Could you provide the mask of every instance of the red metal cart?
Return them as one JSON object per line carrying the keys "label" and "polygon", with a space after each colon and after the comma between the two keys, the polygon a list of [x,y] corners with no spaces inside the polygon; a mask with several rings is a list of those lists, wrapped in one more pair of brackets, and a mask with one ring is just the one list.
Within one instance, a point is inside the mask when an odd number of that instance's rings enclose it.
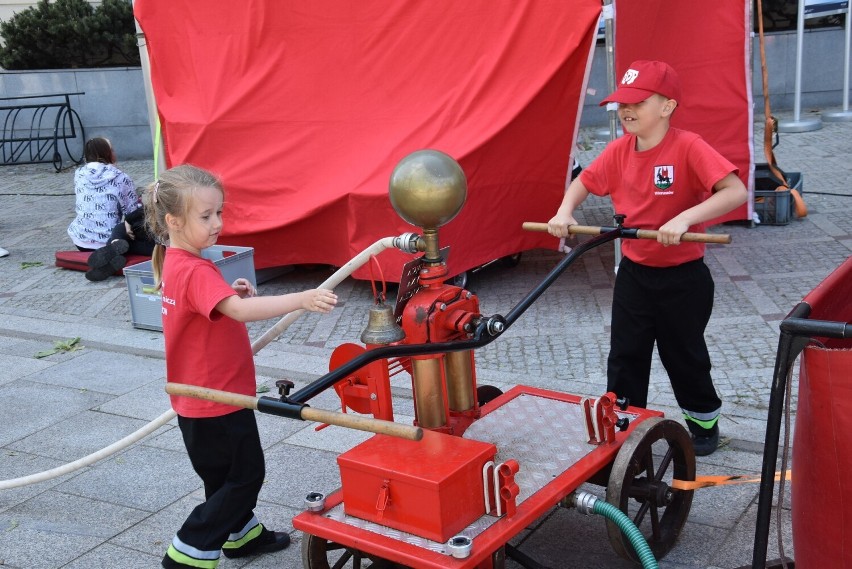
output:
{"label": "red metal cart", "polygon": [[[305,532],[302,553],[304,568],[357,567],[367,560],[379,568],[384,560],[416,568],[501,568],[507,555],[515,553],[506,543],[588,481],[607,486],[607,500],[630,514],[643,530],[656,557],[663,556],[673,545],[688,515],[693,493],[670,489],[671,478],[694,480],[695,464],[689,435],[679,423],[663,418],[660,412],[631,408],[617,414],[631,422],[627,430],[616,434],[614,442],[589,445],[583,425],[580,397],[520,385],[483,406],[482,416],[465,432],[464,438],[490,442],[498,448],[494,463],[502,464],[515,459],[521,468],[513,476],[519,490],[513,510],[499,516],[484,513],[456,534],[471,539],[472,547],[468,556],[457,559],[446,541],[433,540],[347,514],[343,488],[326,498],[325,507],[317,512],[307,511],[294,518],[294,527]],[[611,542],[617,553],[629,559],[636,559],[633,549],[618,527],[608,521]],[[381,479],[374,484],[361,484],[356,490],[374,502],[381,491]],[[429,468],[441,469],[443,454],[421,449],[422,456],[435,459]],[[429,435],[420,443],[403,442],[398,446],[430,445]],[[435,496],[418,487],[424,500],[436,500]],[[433,432],[450,443],[454,437]],[[447,494],[466,489],[446,489]],[[628,503],[635,499],[636,508]]]}

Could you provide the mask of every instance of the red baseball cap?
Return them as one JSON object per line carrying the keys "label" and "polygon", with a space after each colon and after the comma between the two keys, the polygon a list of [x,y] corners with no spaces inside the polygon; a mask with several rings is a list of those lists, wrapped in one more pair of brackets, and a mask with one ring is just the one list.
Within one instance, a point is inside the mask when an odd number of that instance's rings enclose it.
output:
{"label": "red baseball cap", "polygon": [[681,97],[680,81],[674,69],[666,63],[659,61],[637,60],[630,65],[622,78],[618,88],[601,102],[600,106],[612,102],[630,104],[639,103],[656,93],[675,100],[679,101]]}

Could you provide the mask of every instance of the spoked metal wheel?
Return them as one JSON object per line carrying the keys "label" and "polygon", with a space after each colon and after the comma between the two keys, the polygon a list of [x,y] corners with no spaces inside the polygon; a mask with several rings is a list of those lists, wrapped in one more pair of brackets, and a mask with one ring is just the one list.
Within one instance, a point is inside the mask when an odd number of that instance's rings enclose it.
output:
{"label": "spoked metal wheel", "polygon": [[339,544],[311,534],[305,534],[302,543],[302,559],[304,569],[342,569],[346,568],[357,569],[406,569],[405,567],[390,561],[369,555],[364,552]]}
{"label": "spoked metal wheel", "polygon": [[[606,494],[607,501],[629,516],[645,537],[656,559],[660,559],[667,554],[674,545],[687,519],[691,506],[694,491],[675,490],[671,487],[673,479],[692,481],[696,476],[695,456],[690,435],[685,428],[676,421],[655,417],[642,421],[629,436],[619,451],[612,466]],[[640,561],[629,541],[614,522],[607,520],[608,535],[614,550],[622,557],[636,562]]]}

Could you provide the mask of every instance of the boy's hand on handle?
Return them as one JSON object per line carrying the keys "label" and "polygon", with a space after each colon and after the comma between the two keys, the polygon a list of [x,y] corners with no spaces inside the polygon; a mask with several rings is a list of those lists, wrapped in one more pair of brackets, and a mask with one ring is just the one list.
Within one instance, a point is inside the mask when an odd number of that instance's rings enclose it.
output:
{"label": "boy's hand on handle", "polygon": [[306,310],[314,312],[329,313],[337,303],[337,296],[331,290],[321,289],[312,289],[302,293],[303,297],[302,302],[302,307]]}
{"label": "boy's hand on handle", "polygon": [[680,217],[675,217],[660,227],[657,233],[657,241],[664,246],[673,245],[679,245],[681,241],[681,237],[688,231],[689,226],[688,222],[680,220]]}
{"label": "boy's hand on handle", "polygon": [[570,214],[562,214],[558,213],[547,223],[547,229],[548,233],[556,237],[565,238],[572,236],[568,228],[572,225],[577,225],[576,219]]}
{"label": "boy's hand on handle", "polygon": [[248,279],[242,278],[238,278],[233,282],[231,286],[238,294],[241,298],[247,298],[251,297],[256,296],[257,292],[255,287],[251,283]]}

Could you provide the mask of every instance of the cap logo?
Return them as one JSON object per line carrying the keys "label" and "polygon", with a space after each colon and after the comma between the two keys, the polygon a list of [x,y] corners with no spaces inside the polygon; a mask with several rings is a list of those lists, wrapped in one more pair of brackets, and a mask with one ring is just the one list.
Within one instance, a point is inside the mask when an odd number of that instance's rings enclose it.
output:
{"label": "cap logo", "polygon": [[632,84],[638,77],[640,73],[636,70],[632,69],[628,69],[625,73],[621,81],[621,85],[627,85]]}

